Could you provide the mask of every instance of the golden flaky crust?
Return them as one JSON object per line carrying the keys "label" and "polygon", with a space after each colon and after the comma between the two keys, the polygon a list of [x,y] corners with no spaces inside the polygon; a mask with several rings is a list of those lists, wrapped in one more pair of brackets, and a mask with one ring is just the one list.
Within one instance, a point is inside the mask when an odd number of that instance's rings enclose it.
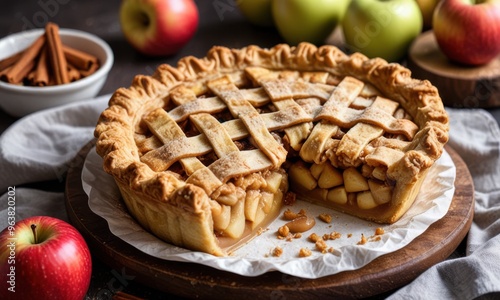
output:
{"label": "golden flaky crust", "polygon": [[[225,256],[226,251],[219,246],[214,231],[211,215],[215,205],[201,187],[187,183],[177,174],[168,170],[157,172],[141,160],[134,134],[140,128],[143,116],[157,108],[165,108],[170,95],[176,92],[174,88],[185,82],[194,82],[206,79],[215,79],[225,74],[232,76],[243,76],[247,67],[262,67],[270,70],[321,71],[340,77],[350,76],[372,85],[384,95],[399,103],[418,127],[411,141],[404,147],[404,153],[387,171],[387,177],[396,180],[393,199],[412,199],[408,201],[393,200],[393,207],[384,211],[375,219],[372,214],[366,215],[351,211],[346,212],[379,222],[393,223],[409,208],[429,167],[439,158],[448,139],[448,118],[436,88],[427,81],[412,79],[409,70],[398,64],[391,64],[381,59],[369,59],[358,53],[347,55],[333,46],[317,47],[303,42],[295,47],[282,44],[269,49],[250,46],[240,49],[230,49],[223,47],[213,47],[204,58],[186,57],[180,60],[177,67],[162,64],[152,76],[137,75],[130,87],[118,89],[111,97],[108,108],[101,115],[95,130],[97,141],[96,150],[104,160],[104,169],[115,178],[130,211],[143,226],[166,241],[192,249]],[[197,228],[184,234],[175,230],[169,230],[169,226],[182,228],[182,224]],[[377,165],[377,154],[367,158],[373,165]],[[204,242],[192,242],[203,236]]]}

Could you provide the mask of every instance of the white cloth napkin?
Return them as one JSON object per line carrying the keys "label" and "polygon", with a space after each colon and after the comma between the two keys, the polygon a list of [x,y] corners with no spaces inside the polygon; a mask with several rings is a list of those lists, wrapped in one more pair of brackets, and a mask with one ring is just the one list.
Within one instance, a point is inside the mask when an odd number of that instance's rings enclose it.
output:
{"label": "white cloth napkin", "polygon": [[100,113],[107,105],[110,96],[106,95],[95,99],[71,104],[38,112],[20,119],[4,131],[0,138],[0,194],[0,229],[7,227],[7,212],[9,204],[9,197],[15,196],[15,217],[17,221],[33,215],[49,215],[67,220],[63,193],[46,192],[19,186],[24,184],[54,180],[64,181],[65,172],[69,169],[72,160],[80,149],[93,138],[93,132]]}
{"label": "white cloth napkin", "polygon": [[449,145],[458,152],[467,165],[473,178],[475,189],[475,209],[473,222],[467,238],[466,257],[451,259],[436,265],[425,272],[410,284],[402,288],[388,299],[473,299],[481,296],[481,299],[500,299],[500,136],[500,132],[498,124],[489,113],[483,110],[467,110],[447,109],[450,116],[450,140]]}
{"label": "white cloth napkin", "polygon": [[[430,268],[410,284],[395,292],[389,299],[471,299],[481,296],[485,298],[498,297],[500,292],[500,133],[499,126],[490,114],[483,110],[467,110],[447,109],[451,119],[450,144],[461,156],[467,164],[474,180],[476,202],[474,220],[467,239],[467,252],[465,257],[449,259]],[[72,159],[83,146],[93,138],[93,130],[100,113],[107,105],[109,94],[96,99],[72,104],[40,112],[24,117],[7,129],[0,137],[0,226],[1,230],[7,226],[8,192],[15,188],[15,203],[16,219],[20,220],[32,215],[50,215],[66,220],[63,193],[50,192],[20,187],[23,184],[51,180],[63,180]]]}

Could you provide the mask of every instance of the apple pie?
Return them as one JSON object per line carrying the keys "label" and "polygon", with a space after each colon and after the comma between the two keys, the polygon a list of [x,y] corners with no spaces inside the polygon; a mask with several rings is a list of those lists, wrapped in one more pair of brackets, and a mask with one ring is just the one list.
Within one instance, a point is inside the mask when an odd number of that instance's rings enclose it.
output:
{"label": "apple pie", "polygon": [[332,45],[319,47],[306,43],[293,47],[282,44],[269,49],[253,46],[237,49],[215,46],[203,58],[187,57],[180,60],[177,66],[160,65],[152,76],[137,75],[130,87],[118,89],[111,97],[108,108],[101,114],[95,132],[97,140],[96,150],[103,159],[103,169],[114,177],[129,212],[145,229],[167,242],[178,246],[219,256],[225,256],[257,234],[279,215],[282,207],[297,195],[299,199],[378,223],[395,223],[411,206],[429,169],[440,156],[448,139],[448,118],[437,90],[430,82],[412,78],[409,70],[402,66],[379,59],[370,59],[358,53],[348,55]]}

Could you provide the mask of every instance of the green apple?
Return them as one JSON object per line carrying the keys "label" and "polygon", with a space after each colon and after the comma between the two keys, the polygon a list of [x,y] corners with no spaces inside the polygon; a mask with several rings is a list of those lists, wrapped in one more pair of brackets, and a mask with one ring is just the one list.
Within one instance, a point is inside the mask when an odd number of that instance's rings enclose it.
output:
{"label": "green apple", "polygon": [[423,19],[423,27],[425,30],[433,28],[432,27],[432,25],[433,13],[439,1],[440,0],[416,0],[417,3],[421,11]]}
{"label": "green apple", "polygon": [[272,0],[272,12],[275,24],[278,31],[285,41],[291,45],[295,45],[301,42],[308,42],[319,45],[324,43],[324,42],[337,26],[340,22],[346,10],[350,0],[318,0],[314,1],[308,0]]}
{"label": "green apple", "polygon": [[371,58],[380,57],[390,62],[399,61],[406,55],[409,47],[413,40],[421,33],[423,25],[423,20],[421,12],[415,0],[352,0],[346,11],[342,24],[343,32],[347,48],[352,51],[360,52]]}
{"label": "green apple", "polygon": [[264,27],[269,27],[274,25],[274,23],[271,11],[271,0],[237,0],[236,2],[240,10],[245,18],[252,24]]}

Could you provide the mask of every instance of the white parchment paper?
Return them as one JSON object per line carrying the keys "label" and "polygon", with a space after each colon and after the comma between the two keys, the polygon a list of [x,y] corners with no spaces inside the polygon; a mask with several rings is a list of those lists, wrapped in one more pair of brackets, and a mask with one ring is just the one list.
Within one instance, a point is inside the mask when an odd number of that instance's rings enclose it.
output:
{"label": "white parchment paper", "polygon": [[[317,216],[321,213],[329,213],[334,219],[328,224],[317,219],[315,227],[308,232],[304,233],[301,238],[290,241],[277,239],[276,231],[287,222],[278,217],[264,232],[236,251],[230,257],[219,257],[174,246],[164,242],[146,231],[127,213],[125,206],[120,199],[120,194],[112,177],[103,171],[101,157],[92,149],[87,156],[82,172],[82,180],[83,188],[89,197],[89,205],[92,211],[106,220],[112,233],[121,239],[145,253],[162,259],[196,263],[245,276],[257,276],[270,271],[279,271],[285,274],[312,279],[335,274],[343,271],[359,269],[378,257],[401,249],[422,233],[433,223],[440,219],[447,213],[453,197],[456,172],[455,165],[446,151],[431,169],[413,206],[398,222],[390,225],[381,225],[366,221],[304,202],[299,200],[292,206],[284,206],[296,212],[305,207],[308,216]],[[315,249],[315,245],[306,238],[313,232],[321,236],[328,233],[337,232],[341,234],[340,238],[327,241],[327,245],[336,249],[331,253],[322,253]],[[309,248],[312,252],[311,256],[304,258],[298,256],[300,248]],[[278,246],[283,249],[283,254],[277,258],[271,252]],[[386,232],[375,239],[375,230],[379,226]],[[358,245],[362,234],[369,240],[366,244]]]}

